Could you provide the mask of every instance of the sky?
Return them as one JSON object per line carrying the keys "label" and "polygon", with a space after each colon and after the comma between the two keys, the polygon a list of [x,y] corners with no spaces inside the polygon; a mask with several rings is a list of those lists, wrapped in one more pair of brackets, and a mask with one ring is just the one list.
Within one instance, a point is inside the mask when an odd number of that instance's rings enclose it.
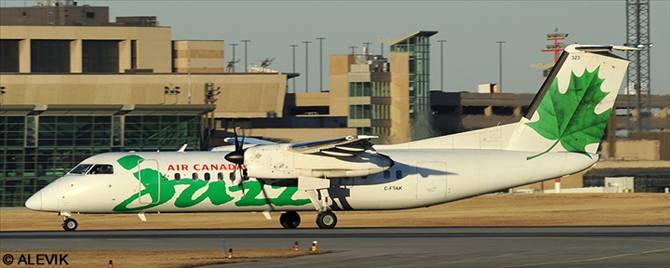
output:
{"label": "sky", "polygon": [[[370,51],[377,54],[381,52],[380,38],[392,38],[419,31],[439,31],[431,39],[431,89],[441,90],[441,76],[445,92],[476,91],[478,84],[499,82],[499,69],[500,49],[498,41],[504,41],[502,48],[502,92],[515,93],[536,93],[542,81],[542,71],[529,65],[553,61],[553,53],[541,52],[549,42],[546,35],[555,31],[570,33],[564,43],[620,45],[626,42],[626,0],[606,1],[378,1],[226,1],[219,0],[197,1],[150,1],[144,0],[128,1],[80,0],[78,5],[110,6],[110,21],[117,16],[156,16],[161,26],[172,27],[172,40],[225,40],[225,61],[232,60],[232,44],[239,44],[235,50],[235,57],[242,60],[236,69],[240,71],[244,63],[244,40],[251,40],[247,45],[248,65],[259,65],[265,58],[275,58],[269,68],[283,72],[292,72],[293,60],[291,44],[299,45],[295,51],[296,72],[301,73],[296,82],[296,92],[305,92],[305,79],[309,80],[309,92],[321,91],[319,72],[323,73],[323,89],[328,90],[328,55],[348,54],[351,46],[357,46],[360,54],[365,42],[371,42]],[[650,9],[651,28],[650,38],[653,44],[651,55],[651,90],[653,94],[670,94],[670,0],[651,0]],[[32,5],[37,1],[3,0],[2,6]],[[319,37],[327,38],[322,41],[323,69],[319,67]],[[384,44],[384,56],[389,57],[389,46]],[[445,40],[442,55],[439,40]],[[307,52],[303,41],[310,41]],[[444,69],[439,67],[442,57]],[[305,76],[306,64],[310,72]],[[294,90],[290,82],[290,93]]]}

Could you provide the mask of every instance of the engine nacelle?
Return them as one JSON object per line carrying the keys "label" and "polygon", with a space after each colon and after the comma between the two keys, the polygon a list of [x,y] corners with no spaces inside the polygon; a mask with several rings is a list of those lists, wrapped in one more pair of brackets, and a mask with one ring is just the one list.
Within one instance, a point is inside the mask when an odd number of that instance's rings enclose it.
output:
{"label": "engine nacelle", "polygon": [[277,179],[285,179],[298,178],[299,176],[316,177],[354,177],[371,175],[385,171],[393,166],[393,161],[387,156],[368,150],[356,153],[349,156],[333,156],[332,154],[314,153],[304,153],[291,151],[289,143],[279,145],[261,145],[246,149],[244,156],[244,166],[247,168],[248,176],[256,178]]}

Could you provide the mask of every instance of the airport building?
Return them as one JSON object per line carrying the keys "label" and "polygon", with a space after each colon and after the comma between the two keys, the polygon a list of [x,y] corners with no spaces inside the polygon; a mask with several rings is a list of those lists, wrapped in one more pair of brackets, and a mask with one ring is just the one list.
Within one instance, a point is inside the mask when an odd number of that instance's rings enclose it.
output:
{"label": "airport building", "polygon": [[[247,136],[285,142],[302,142],[361,134],[381,136],[375,143],[396,143],[519,121],[535,94],[508,94],[450,93],[430,90],[430,37],[438,32],[419,31],[394,38],[377,40],[391,47],[388,57],[364,50],[362,54],[353,51],[346,55],[330,55],[330,91],[315,93],[287,93],[287,82],[299,75],[272,71],[254,72],[227,72],[223,40],[172,40],[170,27],[160,26],[156,17],[118,17],[110,23],[108,7],[76,6],[72,0],[63,5],[0,8],[0,145],[0,206],[20,206],[34,192],[65,173],[85,158],[98,153],[116,151],[176,150],[188,143],[187,150],[204,150],[223,144],[222,138],[231,136],[233,126],[245,128]],[[668,96],[662,96],[653,102],[667,115]],[[660,117],[655,121],[659,129],[669,129],[670,122]]]}
{"label": "airport building", "polygon": [[[2,91],[0,98],[0,173],[0,206],[21,206],[30,195],[60,176],[89,156],[109,151],[127,151],[176,150],[188,143],[186,150],[207,150],[214,124],[204,118],[231,118],[273,117],[282,114],[286,85],[286,75],[275,73],[235,74],[223,73],[223,41],[172,41],[170,27],[160,27],[155,17],[129,17],[117,18],[116,22],[108,23],[108,8],[70,5],[0,8],[0,84]],[[222,92],[214,98],[215,92]]]}

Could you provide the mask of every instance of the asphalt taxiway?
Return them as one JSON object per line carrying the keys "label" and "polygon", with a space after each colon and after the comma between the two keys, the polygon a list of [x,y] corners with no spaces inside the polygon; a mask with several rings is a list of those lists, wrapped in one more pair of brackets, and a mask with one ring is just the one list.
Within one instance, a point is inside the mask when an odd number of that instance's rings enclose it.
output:
{"label": "asphalt taxiway", "polygon": [[297,240],[301,250],[307,250],[314,241],[318,241],[318,250],[333,253],[288,259],[263,260],[252,263],[226,264],[225,267],[273,267],[296,266],[356,267],[363,266],[412,267],[591,267],[670,267],[670,226],[593,226],[589,227],[445,227],[423,228],[338,228],[330,230],[312,229],[221,229],[199,230],[122,230],[66,232],[62,231],[14,231],[0,232],[0,248],[6,250],[222,250],[222,240],[228,248],[241,249],[270,248],[291,248]]}

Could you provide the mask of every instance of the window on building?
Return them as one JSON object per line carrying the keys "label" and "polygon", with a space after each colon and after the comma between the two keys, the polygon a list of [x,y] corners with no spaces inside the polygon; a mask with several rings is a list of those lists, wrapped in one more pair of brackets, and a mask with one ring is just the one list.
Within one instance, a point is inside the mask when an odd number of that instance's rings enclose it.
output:
{"label": "window on building", "polygon": [[373,83],[372,84],[372,96],[377,97],[390,97],[390,83],[388,82],[375,82]]}
{"label": "window on building", "polygon": [[372,117],[372,106],[370,105],[350,105],[350,111],[349,118],[352,119],[371,119]]}
{"label": "window on building", "polygon": [[372,112],[371,119],[391,119],[390,114],[390,105],[373,104],[372,107]]}
{"label": "window on building", "polygon": [[125,116],[124,119],[123,145],[126,150],[135,150],[139,151],[154,150],[163,147],[179,147],[185,144],[189,144],[186,150],[196,150],[200,144],[198,131],[200,124],[200,118],[197,116]]}
{"label": "window on building", "polygon": [[388,138],[390,135],[390,127],[373,127],[373,134],[371,135],[379,136],[381,140]]}
{"label": "window on building", "polygon": [[375,92],[376,84],[378,83],[372,82],[350,82],[349,85],[349,96],[351,97],[368,96],[372,96],[377,93]]}
{"label": "window on building", "polygon": [[[0,206],[22,206],[30,196],[51,182],[63,176],[84,160],[92,156],[112,151],[145,151],[179,147],[185,143],[189,144],[188,150],[199,150],[199,138],[200,121],[198,116],[131,116],[127,115],[113,116],[50,116],[46,115],[26,116],[14,116],[0,115],[0,177],[4,187],[0,191]],[[123,140],[127,124],[130,135],[138,135],[140,140],[134,140],[135,144],[130,146],[116,140]],[[159,145],[146,145],[141,139],[146,135],[151,142],[158,141]],[[87,173],[94,164],[88,164],[76,172]],[[174,179],[179,180],[187,175],[174,173]],[[142,129],[152,129],[150,133],[142,133]]]}
{"label": "window on building", "polygon": [[123,117],[121,116],[114,116],[113,120],[112,129],[113,129],[112,134],[112,146],[118,147],[123,146]]}
{"label": "window on building", "polygon": [[19,72],[19,40],[12,40],[2,39],[0,42],[0,72]]}
{"label": "window on building", "polygon": [[31,40],[31,72],[38,73],[70,73],[70,40]]}
{"label": "window on building", "polygon": [[360,119],[362,116],[362,111],[360,106],[358,105],[350,105],[349,108],[349,119]]}
{"label": "window on building", "polygon": [[131,69],[137,69],[137,40],[131,40]]}
{"label": "window on building", "polygon": [[361,127],[357,128],[357,135],[374,135],[374,134],[371,127]]}
{"label": "window on building", "polygon": [[111,116],[39,116],[38,137],[37,141],[39,146],[70,146],[93,147],[109,147],[111,144]]}
{"label": "window on building", "polygon": [[82,71],[85,73],[119,73],[119,41],[111,40],[84,40],[82,43]]}
{"label": "window on building", "polygon": [[86,18],[95,18],[95,13],[93,12],[86,12]]}

